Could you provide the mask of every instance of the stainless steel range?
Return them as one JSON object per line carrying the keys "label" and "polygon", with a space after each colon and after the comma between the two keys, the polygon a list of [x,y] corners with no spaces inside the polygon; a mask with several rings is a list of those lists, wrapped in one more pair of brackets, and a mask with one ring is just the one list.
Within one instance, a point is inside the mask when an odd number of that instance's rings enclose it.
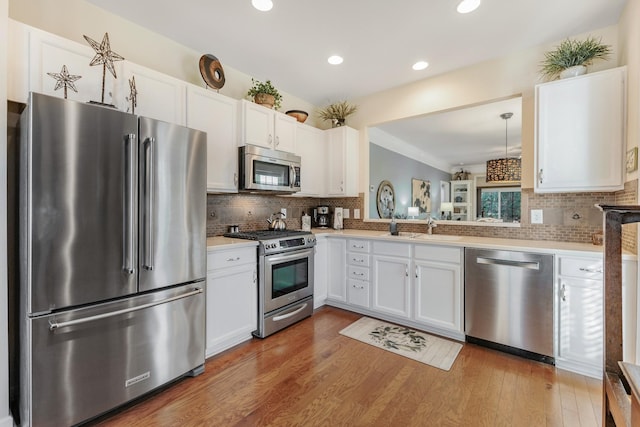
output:
{"label": "stainless steel range", "polygon": [[309,232],[301,231],[277,230],[257,231],[224,234],[228,237],[255,240],[259,240],[258,251],[258,321],[257,330],[253,333],[255,337],[263,338],[311,315],[313,310],[314,247],[316,243],[315,236]]}

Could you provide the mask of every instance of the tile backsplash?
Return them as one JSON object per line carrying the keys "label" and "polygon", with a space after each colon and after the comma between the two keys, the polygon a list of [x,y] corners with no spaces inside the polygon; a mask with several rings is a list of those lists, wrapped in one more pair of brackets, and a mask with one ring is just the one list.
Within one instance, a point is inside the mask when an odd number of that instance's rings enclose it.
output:
{"label": "tile backsplash", "polygon": [[[592,243],[592,234],[602,230],[602,215],[595,204],[637,204],[637,181],[626,182],[624,190],[613,193],[567,193],[537,194],[530,190],[522,190],[523,219],[520,228],[451,225],[441,224],[434,229],[434,233],[533,240],[548,240],[587,243]],[[209,194],[207,201],[207,236],[216,236],[225,233],[230,225],[238,225],[241,231],[267,229],[269,216],[283,208],[287,208],[287,217],[285,221],[289,229],[300,229],[302,212],[310,214],[313,208],[319,205],[348,208],[350,212],[350,218],[344,220],[344,227],[352,229],[367,229],[384,231],[388,229],[388,223],[365,222],[361,219],[353,219],[354,209],[359,209],[364,216],[364,196],[361,192],[360,197],[342,198],[313,198],[244,194],[231,194],[225,195]],[[623,226],[623,248],[637,254],[637,226],[633,224]],[[426,225],[422,222],[417,224],[399,223],[399,230],[413,232],[426,232]],[[543,224],[530,224],[529,219],[529,209],[543,209]]]}

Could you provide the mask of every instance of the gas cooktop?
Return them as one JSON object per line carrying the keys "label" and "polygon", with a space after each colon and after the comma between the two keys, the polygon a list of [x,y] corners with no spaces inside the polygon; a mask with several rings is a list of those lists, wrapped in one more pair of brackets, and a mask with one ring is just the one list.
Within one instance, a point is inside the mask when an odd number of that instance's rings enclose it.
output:
{"label": "gas cooktop", "polygon": [[310,232],[298,230],[259,230],[254,231],[231,233],[225,233],[224,236],[234,238],[259,241],[258,250],[259,255],[267,255],[304,249],[315,246],[316,242],[315,236]]}

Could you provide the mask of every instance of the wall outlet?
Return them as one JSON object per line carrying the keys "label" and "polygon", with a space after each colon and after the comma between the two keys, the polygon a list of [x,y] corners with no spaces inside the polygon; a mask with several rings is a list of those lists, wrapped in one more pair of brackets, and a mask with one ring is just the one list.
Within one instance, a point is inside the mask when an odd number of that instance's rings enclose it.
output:
{"label": "wall outlet", "polygon": [[349,219],[350,217],[350,209],[346,208],[343,208],[343,219]]}
{"label": "wall outlet", "polygon": [[531,212],[531,223],[534,224],[543,224],[543,210],[541,209],[532,209]]}
{"label": "wall outlet", "polygon": [[281,208],[280,211],[282,215],[281,214],[281,218],[285,219],[287,216],[287,209],[285,208]]}
{"label": "wall outlet", "polygon": [[360,219],[360,209],[354,209],[354,219]]}

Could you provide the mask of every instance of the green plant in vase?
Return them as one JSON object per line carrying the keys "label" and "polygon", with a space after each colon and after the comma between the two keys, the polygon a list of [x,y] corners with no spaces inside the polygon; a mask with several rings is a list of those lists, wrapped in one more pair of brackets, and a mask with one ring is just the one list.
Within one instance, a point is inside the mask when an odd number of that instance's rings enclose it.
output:
{"label": "green plant in vase", "polygon": [[566,39],[559,44],[556,49],[545,53],[540,69],[542,76],[549,80],[553,80],[559,77],[562,78],[584,74],[587,66],[592,64],[594,60],[607,60],[611,54],[612,50],[610,45],[603,44],[600,39],[593,37],[589,37],[583,41],[577,40]]}
{"label": "green plant in vase", "polygon": [[346,101],[338,101],[340,102],[333,103],[325,107],[318,111],[318,115],[321,119],[325,120],[329,120],[332,122],[332,126],[335,127],[343,126],[347,117],[351,115],[357,111],[357,106],[350,104]]}
{"label": "green plant in vase", "polygon": [[252,86],[248,91],[246,96],[253,98],[254,102],[265,107],[278,109],[281,107],[282,97],[278,90],[273,86],[270,80],[263,82],[256,80],[252,78]]}

